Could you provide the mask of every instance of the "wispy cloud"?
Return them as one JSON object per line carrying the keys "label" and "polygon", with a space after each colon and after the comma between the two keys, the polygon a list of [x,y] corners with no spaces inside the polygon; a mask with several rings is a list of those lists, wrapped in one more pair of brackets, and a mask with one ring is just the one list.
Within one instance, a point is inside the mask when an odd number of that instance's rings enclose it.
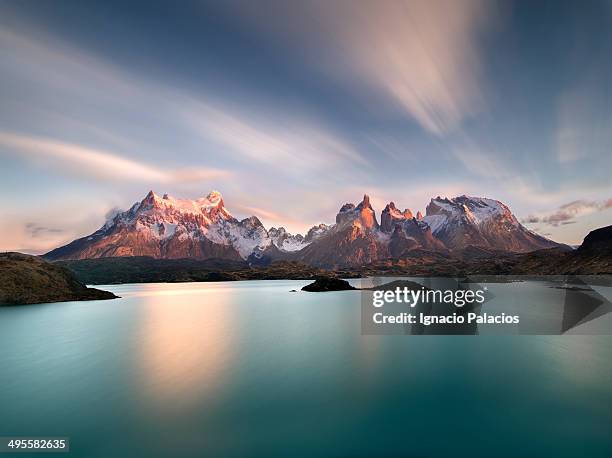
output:
{"label": "wispy cloud", "polygon": [[503,159],[503,155],[492,151],[488,152],[484,151],[471,141],[465,146],[451,149],[452,154],[463,166],[467,171],[474,175],[484,178],[498,180],[504,180],[518,176],[514,166]]}
{"label": "wispy cloud", "polygon": [[490,23],[492,3],[481,0],[423,0],[343,1],[326,2],[324,8],[316,1],[298,7],[277,5],[278,20],[270,21],[259,5],[249,15],[260,27],[282,35],[284,40],[293,39],[296,45],[305,49],[315,65],[353,81],[363,81],[388,95],[425,129],[436,135],[443,135],[455,129],[466,118],[480,111],[484,104],[480,58],[480,35]]}
{"label": "wispy cloud", "polygon": [[592,213],[606,210],[612,208],[612,198],[606,200],[596,201],[578,200],[562,205],[552,212],[541,215],[530,215],[522,220],[523,223],[530,224],[542,223],[551,226],[567,225],[575,223],[574,219],[580,216]]}
{"label": "wispy cloud", "polygon": [[[278,214],[270,209],[287,208],[309,191],[326,194],[342,188],[345,175],[358,182],[361,170],[368,171],[369,161],[344,134],[296,105],[289,110],[277,106],[273,100],[254,105],[231,105],[229,97],[204,82],[196,89],[176,86],[154,74],[144,75],[116,65],[95,54],[47,34],[44,29],[0,21],[0,76],[4,83],[0,108],[0,156],[27,169],[42,169],[51,176],[78,177],[78,182],[62,181],[65,187],[81,191],[85,180],[92,189],[105,190],[96,196],[90,188],[81,192],[92,201],[107,207],[118,205],[127,209],[130,197],[154,186],[174,191],[207,192],[213,185],[222,189],[232,210],[247,205],[258,211],[245,210],[242,215],[260,214],[267,224],[281,224],[301,229],[319,221],[311,215],[320,209],[316,201],[304,201],[303,215],[308,215],[305,221],[298,221],[295,216]],[[25,225],[31,219],[32,208],[16,200],[0,211],[0,223],[15,222],[15,228],[2,225],[2,233],[11,232],[15,237],[3,240],[3,247],[27,247],[43,251],[92,229],[81,224],[79,232],[72,230],[48,240],[38,236],[35,248]],[[55,227],[62,210],[40,218],[40,226]],[[100,226],[105,210],[92,216],[91,227]],[[63,208],[64,204],[54,203],[54,209]],[[31,187],[45,189],[45,183]],[[256,204],[264,199],[269,205]]]}
{"label": "wispy cloud", "polygon": [[451,155],[463,168],[469,174],[477,178],[476,183],[472,183],[468,188],[480,188],[487,191],[489,197],[501,198],[505,196],[513,202],[536,203],[549,206],[554,205],[559,202],[558,192],[547,192],[541,185],[539,177],[529,166],[528,161],[513,161],[511,154],[505,154],[494,148],[488,150],[480,147],[477,143],[462,135],[463,139],[460,145],[450,148]]}
{"label": "wispy cloud", "polygon": [[[42,245],[45,231],[25,227],[35,213],[40,228],[65,228],[65,234],[46,234],[62,239],[86,233],[100,224],[107,209],[116,205],[127,209],[132,200],[151,187],[186,197],[205,194],[212,188],[220,188],[230,209],[298,228],[333,219],[341,201],[356,201],[367,191],[379,210],[388,200],[422,211],[431,196],[470,194],[501,199],[519,215],[560,221],[552,233],[586,231],[586,220],[604,221],[608,213],[594,214],[572,226],[557,213],[559,205],[579,197],[592,202],[611,194],[605,171],[610,161],[609,71],[597,52],[592,60],[600,61],[577,87],[561,88],[567,77],[550,84],[551,70],[563,72],[561,51],[551,48],[554,67],[533,63],[528,47],[531,39],[504,42],[519,29],[527,38],[542,33],[522,18],[497,17],[497,3],[484,0],[344,0],[304,2],[262,0],[182,9],[193,21],[169,21],[167,35],[160,36],[148,22],[138,29],[148,42],[124,40],[134,32],[128,20],[110,41],[102,29],[88,30],[86,40],[77,29],[65,28],[60,13],[43,22],[30,7],[5,8],[0,18],[0,133],[0,190],[18,198],[6,199],[0,211],[0,232],[20,235],[4,246],[32,246],[32,240]],[[79,234],[69,225],[66,199],[79,199],[73,214],[97,204],[102,208],[90,215],[90,226],[79,221]],[[585,45],[606,43],[599,29],[589,32]],[[209,25],[223,15],[228,27],[223,33]],[[559,97],[557,111],[547,112],[551,97]],[[488,35],[499,19],[503,35]],[[51,208],[43,218],[40,207]]]}
{"label": "wispy cloud", "polygon": [[0,131],[0,147],[2,153],[33,161],[46,161],[45,165],[71,171],[86,176],[110,180],[131,180],[166,183],[190,181],[198,181],[218,177],[228,173],[224,171],[212,169],[195,168],[174,170],[167,170],[130,159],[116,153],[63,142],[51,139],[19,135]]}
{"label": "wispy cloud", "polygon": [[48,227],[34,222],[29,222],[25,224],[25,229],[31,237],[36,238],[50,234],[60,234],[64,232],[64,230],[59,228]]}
{"label": "wispy cloud", "polygon": [[[208,87],[198,91],[188,91],[139,75],[135,75],[94,56],[42,35],[37,40],[0,27],[0,36],[10,63],[15,64],[12,73],[20,73],[34,79],[38,87],[63,99],[62,107],[51,109],[38,99],[14,110],[37,118],[36,130],[53,133],[53,138],[41,138],[4,131],[4,142],[39,155],[44,154],[84,161],[91,165],[101,165],[100,169],[94,171],[96,176],[117,179],[124,177],[159,182],[196,181],[224,176],[223,171],[215,168],[195,167],[170,171],[159,165],[160,157],[168,158],[190,156],[225,165],[231,157],[264,164],[285,173],[320,170],[331,165],[367,166],[370,162],[347,138],[296,108],[289,112],[268,103],[254,113],[228,105],[221,96]],[[77,137],[74,132],[87,132],[87,137],[97,139],[97,144],[112,145],[103,150],[64,141]],[[103,106],[107,116],[101,118],[89,105]],[[156,150],[145,161],[134,159],[143,151]],[[298,162],[301,167],[291,167]]]}
{"label": "wispy cloud", "polygon": [[63,201],[50,206],[49,202],[41,201],[35,210],[29,209],[29,214],[11,213],[2,212],[0,219],[0,232],[2,236],[0,243],[0,251],[13,250],[35,254],[40,254],[67,243],[86,234],[91,233],[101,225],[100,221],[105,210],[96,202],[88,202],[78,198],[71,202]]}
{"label": "wispy cloud", "polygon": [[598,93],[596,84],[583,83],[576,87],[561,94],[558,102],[556,140],[557,157],[561,164],[573,165],[576,161],[587,158],[593,159],[600,156],[610,155],[610,144],[612,140],[612,134],[608,112],[607,98],[606,94]]}
{"label": "wispy cloud", "polygon": [[210,140],[217,142],[229,151],[254,161],[267,163],[284,169],[299,160],[300,168],[310,169],[337,163],[352,163],[356,165],[368,165],[366,158],[351,145],[337,135],[323,127],[315,125],[313,121],[306,120],[295,114],[289,118],[280,114],[261,115],[255,119],[248,119],[244,116],[215,108],[209,104],[194,101],[190,104],[183,104],[185,118],[198,134]]}
{"label": "wispy cloud", "polygon": [[348,24],[344,31],[350,44],[352,58],[359,67],[390,94],[427,130],[438,135],[444,134],[458,126],[464,118],[477,112],[482,106],[483,100],[479,85],[479,65],[478,34],[487,19],[487,3],[482,1],[428,0],[407,1],[363,2],[356,8],[353,2],[345,2],[346,9],[340,12],[341,27]]}
{"label": "wispy cloud", "polygon": [[288,214],[282,213],[268,209],[254,206],[248,206],[237,204],[239,205],[232,205],[232,210],[234,210],[245,215],[254,215],[261,219],[265,226],[269,228],[271,226],[284,226],[285,228],[292,227],[296,230],[305,231],[304,227],[311,227],[314,223],[306,224],[302,221],[296,219],[292,216]]}

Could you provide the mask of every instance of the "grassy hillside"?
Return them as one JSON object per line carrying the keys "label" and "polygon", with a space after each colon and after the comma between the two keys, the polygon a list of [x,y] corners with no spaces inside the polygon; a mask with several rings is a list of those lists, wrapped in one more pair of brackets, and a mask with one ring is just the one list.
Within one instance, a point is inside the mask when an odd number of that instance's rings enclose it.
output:
{"label": "grassy hillside", "polygon": [[70,271],[63,267],[48,262],[39,257],[10,252],[8,253],[0,253],[0,305],[16,305],[66,301],[85,300],[112,299],[117,297],[109,292],[87,287],[76,279]]}

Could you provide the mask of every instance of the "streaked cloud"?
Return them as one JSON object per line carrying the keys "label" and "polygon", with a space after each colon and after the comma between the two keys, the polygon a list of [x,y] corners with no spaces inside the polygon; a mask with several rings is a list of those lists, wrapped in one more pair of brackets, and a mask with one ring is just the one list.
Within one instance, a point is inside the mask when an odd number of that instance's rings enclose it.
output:
{"label": "streaked cloud", "polygon": [[[46,99],[33,100],[24,106],[18,101],[14,111],[38,120],[37,130],[52,131],[54,138],[41,138],[4,132],[4,141],[28,150],[76,159],[103,166],[95,175],[118,179],[123,177],[162,182],[187,181],[191,182],[224,176],[223,169],[229,158],[261,163],[290,175],[324,169],[336,165],[361,167],[369,165],[368,159],[343,135],[296,108],[289,112],[272,104],[250,111],[227,104],[212,88],[190,91],[139,75],[135,75],[97,57],[41,34],[37,37],[23,36],[13,30],[0,28],[0,37],[8,59],[6,71],[11,63],[10,76],[33,79],[38,90],[63,99],[61,106],[47,106]],[[216,169],[198,166],[169,171],[158,165],[160,157],[179,158],[188,155],[216,164]],[[107,151],[63,141],[75,137],[75,132],[84,132],[100,144],[114,145]],[[159,139],[174,139],[174,144],[162,146],[153,141]],[[155,150],[155,154],[142,155],[143,151]],[[91,106],[104,108],[92,112]],[[114,152],[118,146],[124,153]],[[290,167],[298,162],[301,167]],[[142,131],[149,134],[143,139]],[[98,116],[100,110],[106,116]]]}
{"label": "streaked cloud", "polygon": [[284,40],[293,39],[296,45],[306,50],[313,64],[350,81],[362,81],[387,94],[427,131],[441,136],[456,129],[463,120],[479,112],[484,106],[480,54],[480,35],[492,23],[493,3],[482,0],[385,0],[381,1],[355,0],[325,2],[325,9],[320,2],[310,2],[300,6],[276,4],[277,20],[271,21],[266,10],[255,3],[247,15],[260,27],[282,36]]}
{"label": "streaked cloud", "polygon": [[438,135],[442,135],[456,128],[464,118],[472,115],[482,108],[483,101],[479,79],[479,66],[478,33],[486,23],[488,6],[486,2],[478,0],[459,1],[453,0],[412,0],[406,1],[361,2],[358,6],[353,2],[343,2],[344,8],[338,13],[340,32],[350,44],[349,52],[354,63],[375,82],[390,94],[427,130]]}
{"label": "streaked cloud", "polygon": [[552,212],[541,215],[530,215],[522,220],[523,223],[530,224],[540,223],[552,226],[566,225],[575,223],[574,219],[578,217],[592,213],[606,210],[612,208],[612,198],[606,200],[596,201],[578,200],[562,205]]}
{"label": "streaked cloud", "polygon": [[36,238],[46,235],[51,234],[60,234],[64,232],[64,230],[59,228],[49,227],[38,224],[34,222],[29,222],[25,224],[25,228],[31,237]]}
{"label": "streaked cloud", "polygon": [[[227,196],[229,209],[239,211],[244,206],[243,216],[258,215],[267,223],[302,229],[316,223],[318,219],[299,221],[294,216],[280,214],[274,210],[287,207],[306,191],[296,186],[296,181],[325,193],[342,187],[342,177],[349,174],[354,179],[359,179],[359,169],[369,164],[368,158],[340,133],[296,107],[289,112],[271,103],[253,107],[227,104],[223,96],[205,85],[198,90],[180,88],[161,80],[129,71],[83,49],[48,35],[45,30],[8,27],[0,21],[0,50],[5,58],[0,63],[3,103],[0,109],[0,120],[8,121],[0,131],[0,159],[19,164],[25,175],[37,169],[49,175],[78,180],[62,180],[66,187],[82,190],[84,181],[103,191],[97,196],[85,191],[90,199],[105,207],[86,226],[80,222],[61,234],[42,233],[34,242],[26,225],[30,222],[32,209],[16,201],[0,211],[0,220],[13,220],[14,226],[0,228],[14,236],[2,240],[2,247],[42,252],[99,227],[108,208],[118,205],[123,209],[129,208],[134,198],[157,186],[185,197],[194,197],[217,186]],[[57,211],[40,219],[39,227],[55,227],[59,214],[65,214],[65,203],[55,203]],[[252,205],[262,200],[269,200],[267,205]]]}
{"label": "streaked cloud", "polygon": [[166,183],[188,181],[198,181],[218,177],[228,173],[224,171],[211,169],[195,168],[180,170],[167,170],[127,158],[115,153],[63,142],[51,139],[25,136],[0,131],[0,146],[2,153],[16,156],[20,158],[35,162],[43,162],[45,166],[65,170],[70,170],[85,176],[108,180],[135,180],[149,183],[154,182]]}
{"label": "streaked cloud", "polygon": [[470,173],[485,179],[504,180],[517,176],[517,172],[515,166],[504,159],[503,155],[493,151],[484,151],[478,147],[475,143],[469,141],[469,144],[464,146],[451,148],[451,152],[454,158]]}
{"label": "streaked cloud", "polygon": [[559,96],[557,112],[556,149],[559,162],[565,165],[572,166],[577,161],[586,159],[591,160],[611,154],[610,147],[612,140],[612,124],[608,112],[609,95],[603,93],[599,93],[597,85],[585,82],[564,92]]}
{"label": "streaked cloud", "polygon": [[247,119],[242,115],[221,110],[202,102],[193,102],[182,109],[187,123],[193,127],[199,135],[217,142],[231,152],[253,161],[262,162],[281,168],[288,169],[290,164],[299,163],[301,169],[319,168],[341,163],[360,165],[368,165],[366,158],[352,146],[336,134],[295,114],[290,119],[281,114],[271,113],[267,115],[260,115],[254,119]]}
{"label": "streaked cloud", "polygon": [[3,206],[0,219],[0,233],[2,237],[0,241],[0,251],[17,251],[35,254],[40,254],[67,243],[86,234],[92,233],[102,225],[104,213],[108,210],[99,202],[80,195],[75,195],[53,201],[41,199],[35,208],[28,206],[23,213],[16,211],[9,211]]}
{"label": "streaked cloud", "polygon": [[[232,210],[235,210],[240,213],[246,215],[255,215],[268,227],[274,225],[283,226],[287,229],[287,226],[303,226],[304,222],[296,219],[291,215],[268,209],[254,206],[236,205],[232,205]],[[309,226],[305,226],[309,228],[312,224]]]}
{"label": "streaked cloud", "polygon": [[464,138],[459,145],[450,148],[451,157],[455,159],[462,167],[465,172],[476,178],[475,182],[465,185],[470,189],[479,189],[487,197],[511,199],[507,201],[514,206],[521,203],[546,205],[550,207],[558,202],[559,196],[557,192],[550,193],[544,190],[538,176],[529,166],[528,161],[517,161],[512,159],[512,155],[492,148],[488,150],[482,148],[475,142],[468,138]]}

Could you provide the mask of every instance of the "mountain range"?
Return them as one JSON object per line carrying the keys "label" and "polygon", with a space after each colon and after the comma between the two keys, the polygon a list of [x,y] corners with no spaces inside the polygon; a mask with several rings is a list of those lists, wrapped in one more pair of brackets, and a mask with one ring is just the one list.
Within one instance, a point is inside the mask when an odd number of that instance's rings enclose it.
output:
{"label": "mountain range", "polygon": [[496,200],[478,197],[432,198],[424,214],[407,209],[400,211],[392,201],[380,213],[380,223],[367,195],[356,205],[348,202],[341,207],[333,225],[321,224],[312,227],[305,235],[288,233],[284,227],[266,229],[256,216],[238,220],[227,209],[220,193],[216,191],[196,200],[176,199],[166,194],[161,197],[152,191],[128,210],[114,214],[102,227],[92,234],[55,249],[43,256],[51,261],[116,257],[145,256],[161,259],[221,259],[231,261],[247,261],[254,265],[267,264],[274,260],[296,261],[319,267],[355,267],[390,258],[400,259],[434,254],[460,258],[478,253],[521,253],[562,246],[523,227],[506,205]]}

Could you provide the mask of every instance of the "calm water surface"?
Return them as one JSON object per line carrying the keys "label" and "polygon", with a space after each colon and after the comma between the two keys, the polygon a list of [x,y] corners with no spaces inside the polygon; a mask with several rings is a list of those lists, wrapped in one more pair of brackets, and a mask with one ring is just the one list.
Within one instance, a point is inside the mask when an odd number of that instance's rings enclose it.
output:
{"label": "calm water surface", "polygon": [[500,456],[611,457],[612,453],[612,336],[361,336],[359,292],[289,293],[307,283],[299,281],[253,281],[226,283],[122,285],[103,287],[123,297],[113,301],[73,302],[0,309],[0,435],[71,436],[71,456],[102,457],[215,456],[346,456],[485,457]]}

